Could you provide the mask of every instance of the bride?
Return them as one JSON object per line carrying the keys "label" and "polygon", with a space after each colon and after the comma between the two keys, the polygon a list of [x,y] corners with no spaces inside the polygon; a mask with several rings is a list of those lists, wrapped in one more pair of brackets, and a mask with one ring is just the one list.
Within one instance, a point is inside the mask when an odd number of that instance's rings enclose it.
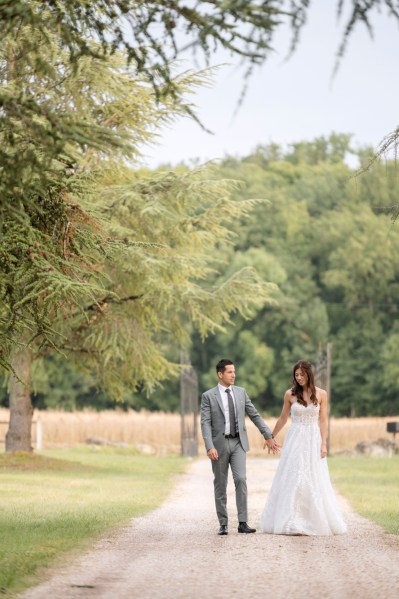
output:
{"label": "bride", "polygon": [[326,457],[327,453],[326,439],[327,435],[327,392],[315,386],[311,364],[305,360],[301,360],[293,367],[293,387],[285,392],[282,412],[273,430],[273,435],[277,436],[286,423],[291,412],[292,423],[285,440],[280,460],[261,518],[261,530],[268,533],[294,535],[329,535],[343,533],[347,530],[339,510],[330,480]]}

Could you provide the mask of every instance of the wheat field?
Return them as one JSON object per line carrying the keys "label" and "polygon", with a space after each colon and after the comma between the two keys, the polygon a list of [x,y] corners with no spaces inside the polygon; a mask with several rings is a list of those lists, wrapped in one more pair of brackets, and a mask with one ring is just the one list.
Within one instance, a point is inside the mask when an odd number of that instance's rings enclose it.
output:
{"label": "wheat field", "polygon": [[[33,421],[41,420],[43,432],[43,448],[47,449],[74,446],[84,444],[88,438],[102,437],[114,442],[123,442],[133,446],[142,445],[150,446],[156,454],[176,453],[180,452],[180,416],[176,414],[143,411],[139,412],[105,411],[101,412],[89,411],[74,412],[52,411],[39,411],[35,410]],[[330,447],[332,453],[354,448],[358,442],[375,440],[379,438],[392,439],[392,435],[386,432],[386,423],[390,421],[399,421],[399,416],[394,417],[332,418],[330,425]],[[254,425],[249,421],[247,428],[250,442],[252,455],[259,455],[263,453],[263,439]],[[4,444],[4,440],[9,414],[7,409],[0,409],[0,451]],[[265,415],[265,420],[272,429],[276,419]],[[283,442],[285,433],[288,429],[289,423],[279,435],[278,441]],[[202,440],[199,433],[199,451],[201,455],[205,454]],[[32,432],[34,445],[36,440],[36,427],[33,423]]]}

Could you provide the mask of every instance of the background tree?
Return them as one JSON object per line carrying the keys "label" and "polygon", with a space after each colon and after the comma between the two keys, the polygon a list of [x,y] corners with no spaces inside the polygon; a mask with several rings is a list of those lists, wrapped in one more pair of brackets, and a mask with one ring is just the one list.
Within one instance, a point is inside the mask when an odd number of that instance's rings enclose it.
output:
{"label": "background tree", "polygon": [[[165,96],[160,104],[148,82],[138,79],[126,64],[126,58],[116,53],[103,62],[91,55],[81,58],[78,69],[72,68],[54,36],[43,50],[43,58],[53,69],[52,81],[43,90],[43,79],[34,75],[24,55],[14,61],[12,87],[45,93],[46,104],[61,114],[83,119],[88,128],[99,132],[101,143],[86,137],[86,148],[71,140],[63,152],[47,164],[52,183],[44,190],[42,180],[31,200],[23,204],[23,217],[10,206],[4,209],[1,290],[3,302],[1,316],[2,360],[5,367],[10,366],[10,425],[6,438],[6,450],[30,450],[31,395],[32,361],[56,350],[62,350],[67,357],[73,352],[87,372],[95,372],[97,383],[115,397],[122,397],[126,389],[149,388],[175,371],[177,366],[165,358],[163,347],[167,336],[175,336],[182,344],[185,340],[185,322],[192,322],[202,334],[221,326],[226,317],[235,310],[247,316],[250,306],[262,303],[267,295],[266,287],[249,268],[232,277],[236,288],[245,291],[246,296],[225,296],[216,288],[209,290],[197,283],[206,278],[213,260],[210,250],[216,238],[221,244],[230,235],[215,215],[226,212],[226,221],[249,210],[249,204],[228,201],[230,183],[208,180],[203,172],[140,176],[123,164],[137,156],[141,144],[150,139],[154,123],[164,122],[185,111],[184,92],[207,76],[182,75],[173,83],[180,96]],[[3,136],[4,148],[24,147],[40,157],[44,154],[43,146],[28,129],[20,129],[18,140]],[[224,285],[228,293],[231,281]]]}
{"label": "background tree", "polygon": [[[192,360],[202,374],[201,385],[209,384],[208,368],[220,354],[232,355],[237,362],[239,379],[251,381],[250,370],[256,374],[257,386],[253,388],[253,399],[266,410],[276,412],[281,408],[281,399],[290,382],[292,365],[301,357],[316,361],[320,346],[333,341],[333,414],[340,415],[398,414],[399,405],[395,382],[395,359],[398,354],[396,324],[399,307],[399,268],[397,260],[399,241],[396,231],[392,227],[386,210],[395,203],[397,174],[394,161],[374,165],[372,170],[355,181],[344,159],[351,150],[349,135],[333,135],[328,138],[295,144],[285,152],[275,146],[260,147],[251,155],[241,160],[227,158],[221,166],[221,176],[239,178],[246,182],[245,192],[251,196],[265,197],[270,201],[257,206],[246,222],[236,222],[234,228],[239,237],[232,260],[254,265],[265,278],[279,285],[273,296],[278,303],[263,307],[254,320],[240,323],[229,336],[216,334],[203,343],[196,338]],[[264,351],[263,363],[259,366],[255,357],[252,365],[247,366],[241,339],[247,339],[250,356],[256,356],[252,348],[257,347]],[[368,151],[359,151],[359,158],[364,159]]]}
{"label": "background tree", "polygon": [[[171,75],[171,62],[184,52],[190,50],[201,52],[208,59],[218,48],[224,48],[233,55],[240,56],[245,64],[262,64],[273,49],[273,38],[279,26],[288,21],[293,31],[292,46],[294,50],[311,8],[310,0],[256,0],[250,3],[239,0],[199,0],[191,6],[184,5],[174,0],[93,0],[89,5],[82,0],[48,0],[45,5],[37,0],[0,0],[0,21],[4,34],[12,34],[21,27],[27,26],[33,34],[37,31],[41,34],[57,30],[63,47],[67,49],[73,62],[86,55],[106,56],[118,49],[124,49],[137,73],[144,73],[158,90],[158,79],[174,87]],[[373,31],[372,14],[384,7],[390,17],[399,21],[399,13],[393,0],[352,0],[349,4],[343,0],[336,0],[337,16],[343,19],[343,13],[348,10],[342,39],[337,53],[338,59],[344,55],[350,37],[358,23],[365,25],[371,35]],[[33,35],[31,46],[33,58],[43,68],[39,56],[34,55],[39,46]],[[98,39],[101,46],[95,50],[87,39]]]}
{"label": "background tree", "polygon": [[[2,232],[5,240],[0,252],[2,275],[0,282],[3,301],[0,324],[1,349],[0,360],[7,367],[11,348],[19,336],[32,338],[39,334],[50,344],[52,313],[49,307],[50,298],[59,307],[63,302],[79,304],[93,303],[103,285],[103,274],[90,266],[104,250],[106,239],[100,230],[99,214],[88,214],[95,187],[93,176],[96,160],[104,160],[112,154],[115,160],[131,160],[138,156],[140,145],[152,138],[151,130],[155,123],[168,122],[185,109],[182,95],[189,85],[198,85],[199,79],[192,76],[180,76],[180,99],[165,98],[162,104],[156,101],[148,83],[138,79],[126,66],[126,59],[115,54],[106,63],[90,56],[81,59],[78,70],[71,68],[67,55],[60,49],[58,37],[53,35],[42,41],[42,58],[52,75],[47,79],[31,69],[29,55],[23,51],[28,32],[22,28],[18,35],[18,57],[14,54],[12,76],[8,77],[4,86],[12,97],[43,97],[46,110],[57,116],[66,128],[71,124],[69,144],[63,140],[57,155],[51,157],[47,151],[46,124],[39,118],[33,118],[24,124],[12,119],[10,128],[5,127],[0,134],[2,156],[14,157],[15,164],[22,160],[20,178],[12,182],[12,172],[4,161],[1,168]],[[5,38],[2,45],[4,73],[7,73],[8,58],[15,44],[13,39]],[[73,125],[75,119],[88,131],[95,131],[97,135],[80,137]],[[31,165],[34,161],[39,171]]]}
{"label": "background tree", "polygon": [[[376,165],[356,181],[344,160],[351,148],[349,136],[334,135],[329,138],[296,144],[286,151],[274,146],[259,147],[253,154],[242,159],[228,158],[215,170],[208,173],[208,179],[241,179],[244,185],[234,189],[233,197],[236,202],[248,197],[267,197],[268,201],[256,204],[244,219],[237,212],[228,226],[230,243],[211,252],[226,263],[207,275],[207,287],[219,287],[236,272],[249,267],[255,268],[262,281],[273,281],[277,287],[268,290],[271,302],[259,309],[253,319],[246,320],[237,314],[233,317],[234,325],[221,333],[217,328],[205,342],[193,328],[186,329],[192,342],[191,357],[200,375],[200,385],[204,388],[214,381],[212,365],[221,355],[233,356],[237,363],[238,381],[244,381],[257,404],[269,412],[280,411],[282,393],[290,384],[291,367],[296,360],[305,356],[314,361],[321,345],[333,341],[332,408],[335,416],[397,415],[399,411],[397,387],[397,357],[399,350],[397,325],[399,305],[398,238],[387,211],[396,199],[397,166],[394,161]],[[124,392],[119,405],[125,407],[178,410],[178,384],[172,377],[165,380],[162,392],[156,390],[147,397],[139,385],[134,393],[129,389]],[[96,390],[96,380],[93,376],[88,384],[93,391],[90,395],[84,382],[82,392],[71,389],[70,397],[76,397],[76,405],[111,406],[109,393]],[[49,365],[47,387],[38,385],[40,406],[54,405],[60,386],[62,365],[57,376]],[[189,177],[189,168],[179,167],[173,176],[163,169],[153,174],[144,170],[133,175],[129,170],[124,176],[137,183],[144,177],[173,181],[173,177]],[[178,352],[179,341],[161,332],[158,337],[167,357],[172,361]],[[69,360],[67,388],[82,377]],[[160,249],[150,247],[145,255],[158,263]],[[371,150],[359,150],[359,158],[363,160]],[[221,213],[214,204],[218,220]],[[82,353],[78,361],[85,362]],[[138,206],[143,210],[143,199]]]}

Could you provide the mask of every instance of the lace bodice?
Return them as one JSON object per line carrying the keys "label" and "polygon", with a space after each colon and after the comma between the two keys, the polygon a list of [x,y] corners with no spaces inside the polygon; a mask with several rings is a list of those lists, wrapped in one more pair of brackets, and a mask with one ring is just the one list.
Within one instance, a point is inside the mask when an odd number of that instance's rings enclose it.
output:
{"label": "lace bodice", "polygon": [[317,425],[319,417],[320,406],[318,405],[311,404],[306,407],[301,404],[297,402],[294,402],[291,407],[291,414],[292,424],[313,425]]}

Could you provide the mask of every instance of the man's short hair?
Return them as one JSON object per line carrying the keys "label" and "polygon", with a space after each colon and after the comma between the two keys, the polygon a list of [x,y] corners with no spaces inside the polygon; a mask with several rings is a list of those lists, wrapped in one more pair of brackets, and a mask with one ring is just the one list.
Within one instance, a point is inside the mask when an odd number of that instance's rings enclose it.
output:
{"label": "man's short hair", "polygon": [[234,365],[234,364],[231,360],[227,359],[222,359],[217,363],[216,368],[216,372],[224,372],[226,366],[230,365]]}

